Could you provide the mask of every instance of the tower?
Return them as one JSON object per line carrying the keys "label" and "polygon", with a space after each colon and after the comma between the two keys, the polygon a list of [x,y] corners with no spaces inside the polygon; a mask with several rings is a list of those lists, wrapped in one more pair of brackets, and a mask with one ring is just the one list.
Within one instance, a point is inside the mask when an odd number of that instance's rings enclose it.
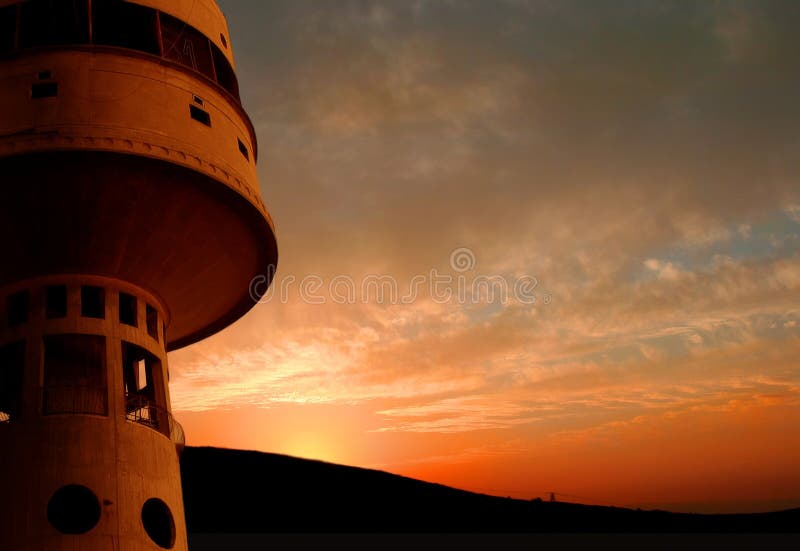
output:
{"label": "tower", "polygon": [[0,493],[0,547],[4,550],[127,550],[187,549],[178,455],[184,434],[170,413],[168,352],[194,343],[233,323],[253,306],[248,286],[259,274],[271,278],[278,258],[272,221],[260,196],[256,173],[257,146],[254,128],[241,105],[226,21],[214,0],[0,0]]}

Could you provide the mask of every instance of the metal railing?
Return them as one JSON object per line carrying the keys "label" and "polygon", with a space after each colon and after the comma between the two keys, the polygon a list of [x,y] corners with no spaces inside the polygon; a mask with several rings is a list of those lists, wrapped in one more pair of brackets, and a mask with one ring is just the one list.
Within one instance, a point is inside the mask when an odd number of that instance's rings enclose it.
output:
{"label": "metal railing", "polygon": [[[108,416],[108,400],[106,388],[88,386],[55,386],[42,388],[42,415],[86,414]],[[154,401],[146,396],[135,394],[125,395],[126,413],[126,420],[148,427],[161,433],[172,440],[180,453],[185,446],[185,434],[182,426],[178,423],[167,409],[156,405]],[[0,411],[0,424],[9,423],[17,419],[17,415],[4,411]]]}
{"label": "metal railing", "polygon": [[88,386],[53,386],[42,388],[42,414],[47,415],[74,414],[101,415],[108,416],[108,399],[106,387]]}
{"label": "metal railing", "polygon": [[182,426],[178,423],[167,409],[157,405],[153,400],[146,396],[138,394],[129,394],[125,396],[126,410],[126,420],[148,427],[161,433],[171,439],[180,453],[185,445],[185,435]]}

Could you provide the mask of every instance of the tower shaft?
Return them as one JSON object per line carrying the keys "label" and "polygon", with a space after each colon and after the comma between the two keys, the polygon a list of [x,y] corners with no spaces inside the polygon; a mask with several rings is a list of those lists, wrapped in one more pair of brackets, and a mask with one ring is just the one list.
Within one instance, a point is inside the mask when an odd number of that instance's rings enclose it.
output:
{"label": "tower shaft", "polygon": [[226,22],[214,0],[0,0],[0,451],[0,549],[128,551],[187,548],[187,538],[180,481],[179,452],[184,444],[183,431],[171,414],[167,352],[190,345],[227,327],[254,306],[248,287],[256,276],[273,277],[278,258],[273,223],[260,194],[256,170],[258,151],[254,128],[242,106]]}

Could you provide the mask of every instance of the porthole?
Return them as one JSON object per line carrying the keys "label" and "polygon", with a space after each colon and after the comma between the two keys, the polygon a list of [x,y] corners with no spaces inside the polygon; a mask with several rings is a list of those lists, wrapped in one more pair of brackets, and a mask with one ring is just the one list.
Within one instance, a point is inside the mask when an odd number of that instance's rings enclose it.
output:
{"label": "porthole", "polygon": [[69,485],[61,488],[55,492],[48,503],[47,512],[47,517],[50,523],[55,529],[64,534],[75,535],[84,534],[95,528],[101,517],[101,507],[98,499],[92,491],[85,486],[77,485]]}
{"label": "porthole", "polygon": [[160,547],[166,549],[171,549],[175,546],[176,532],[174,520],[171,511],[165,502],[157,498],[153,498],[146,501],[142,508],[142,523],[149,537]]}

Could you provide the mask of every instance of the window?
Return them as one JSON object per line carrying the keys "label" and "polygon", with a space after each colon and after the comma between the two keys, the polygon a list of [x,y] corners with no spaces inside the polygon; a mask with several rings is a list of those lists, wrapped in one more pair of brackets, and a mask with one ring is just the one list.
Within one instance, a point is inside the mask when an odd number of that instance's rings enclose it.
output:
{"label": "window", "polygon": [[54,82],[42,82],[32,84],[31,89],[31,95],[32,99],[41,99],[55,97],[58,95],[58,84]]}
{"label": "window", "polygon": [[55,319],[67,317],[67,287],[62,285],[63,286],[48,286],[45,291],[46,307],[46,317],[49,319]]}
{"label": "window", "polygon": [[138,327],[138,306],[136,297],[122,292],[119,292],[119,319],[120,323],[136,327]]}
{"label": "window", "polygon": [[211,119],[210,114],[206,111],[194,105],[190,105],[190,116],[195,120],[207,126],[211,127]]}
{"label": "window", "polygon": [[209,39],[195,28],[162,12],[160,16],[161,22],[162,39],[164,50],[164,57],[194,70],[213,80],[215,76],[210,43]]}
{"label": "window", "polygon": [[151,354],[147,350],[127,342],[122,342],[123,376],[127,419],[140,424],[148,426],[168,436],[170,428],[166,404],[165,384],[163,378],[162,365],[158,358]]}
{"label": "window", "polygon": [[147,333],[154,339],[158,340],[158,313],[156,309],[149,305],[146,305],[146,313]]}
{"label": "window", "polygon": [[239,96],[239,91],[237,79],[234,71],[230,63],[221,50],[217,46],[212,44],[212,49],[214,65],[216,72],[217,82],[232,95],[238,100]]}
{"label": "window", "polygon": [[30,299],[29,291],[24,290],[13,294],[7,298],[7,319],[9,327],[14,327],[28,322]]}
{"label": "window", "polygon": [[[221,49],[200,31],[178,19],[149,7],[121,0],[27,0],[16,5],[0,7],[0,54],[12,52],[16,49],[49,46],[90,44],[121,47],[164,57],[200,73],[217,83],[239,101],[238,81],[232,66]],[[220,34],[222,49],[228,49],[228,41],[225,35]],[[51,94],[36,97],[52,97],[56,93]],[[87,9],[91,4],[91,15]]]}
{"label": "window", "polygon": [[160,55],[160,43],[158,34],[157,11],[147,7],[120,0],[92,0],[93,42],[96,44],[123,47],[156,55]]}
{"label": "window", "polygon": [[88,286],[81,287],[81,309],[83,317],[101,319],[105,319],[105,291],[102,287]]}
{"label": "window", "polygon": [[48,520],[55,529],[64,534],[73,535],[85,534],[95,527],[101,519],[101,508],[98,498],[89,488],[79,485],[68,485],[57,490],[48,502],[47,513]]}
{"label": "window", "polygon": [[87,2],[83,0],[29,0],[20,4],[20,12],[19,47],[30,47],[58,45],[85,44],[89,42]]}
{"label": "window", "polygon": [[242,139],[237,139],[238,143],[238,146],[239,150],[244,157],[249,161],[250,157],[249,155],[249,151],[247,147],[241,140]]}
{"label": "window", "polygon": [[169,508],[165,502],[157,498],[153,498],[146,501],[143,507],[141,516],[143,525],[148,536],[160,547],[164,549],[171,549],[174,547],[176,538],[176,530],[173,516]]}
{"label": "window", "polygon": [[25,340],[0,347],[0,423],[13,421],[19,418],[21,411],[21,402],[25,357]]}
{"label": "window", "polygon": [[43,414],[84,414],[107,415],[106,343],[104,337],[91,335],[48,335],[43,338],[44,344],[44,369]]}
{"label": "window", "polygon": [[11,6],[0,8],[0,53],[9,53],[15,49],[16,34],[17,6]]}

